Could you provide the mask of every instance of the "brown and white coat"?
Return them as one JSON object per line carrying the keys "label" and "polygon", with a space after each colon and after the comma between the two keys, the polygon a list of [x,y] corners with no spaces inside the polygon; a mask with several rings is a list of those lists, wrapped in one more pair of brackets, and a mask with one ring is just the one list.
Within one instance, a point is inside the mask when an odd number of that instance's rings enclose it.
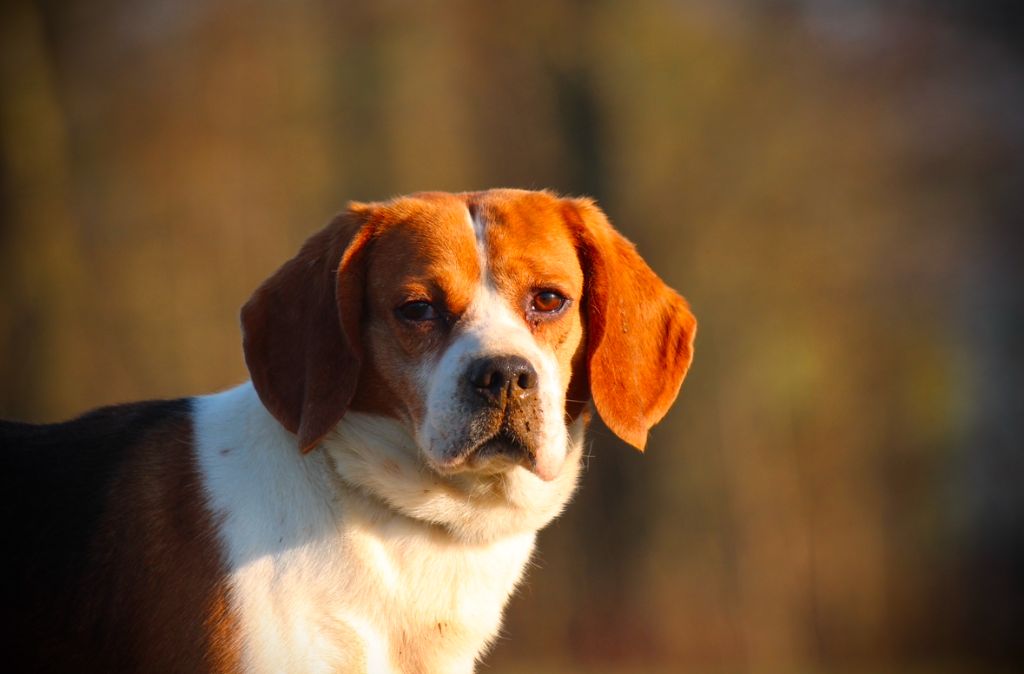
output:
{"label": "brown and white coat", "polygon": [[521,578],[538,530],[561,512],[576,486],[589,403],[617,435],[642,450],[649,429],[668,411],[691,361],[695,322],[683,299],[663,284],[591,201],[512,189],[460,194],[422,193],[381,203],[351,205],[256,291],[241,313],[245,354],[252,381],[217,395],[104,408],[69,422],[46,426],[2,423],[4,516],[10,552],[5,595],[6,653],[15,671],[276,672],[469,672],[497,634],[504,605]]}

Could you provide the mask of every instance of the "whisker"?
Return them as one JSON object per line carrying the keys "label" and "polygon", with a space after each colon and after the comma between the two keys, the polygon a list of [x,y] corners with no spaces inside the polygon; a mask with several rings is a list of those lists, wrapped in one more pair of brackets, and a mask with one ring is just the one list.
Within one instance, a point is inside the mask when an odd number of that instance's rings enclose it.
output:
{"label": "whisker", "polygon": [[594,456],[592,452],[590,452],[588,447],[583,454],[582,458],[584,465],[584,470],[589,472],[590,466],[590,461]]}

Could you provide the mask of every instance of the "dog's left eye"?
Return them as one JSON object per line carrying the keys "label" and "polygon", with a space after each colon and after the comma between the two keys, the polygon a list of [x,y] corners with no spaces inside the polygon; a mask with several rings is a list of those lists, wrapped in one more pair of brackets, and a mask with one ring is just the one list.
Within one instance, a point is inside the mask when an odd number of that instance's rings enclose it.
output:
{"label": "dog's left eye", "polygon": [[428,321],[438,318],[438,314],[435,308],[431,303],[424,301],[412,301],[404,304],[396,310],[398,315],[402,318],[409,321]]}
{"label": "dog's left eye", "polygon": [[559,311],[565,306],[567,299],[556,291],[546,290],[536,294],[533,299],[531,310],[540,313],[554,313]]}

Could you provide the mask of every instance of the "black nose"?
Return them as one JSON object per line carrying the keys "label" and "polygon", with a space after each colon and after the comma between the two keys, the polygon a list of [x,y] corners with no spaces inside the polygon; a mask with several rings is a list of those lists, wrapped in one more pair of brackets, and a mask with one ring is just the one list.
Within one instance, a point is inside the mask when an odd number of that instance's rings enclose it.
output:
{"label": "black nose", "polygon": [[468,384],[482,397],[503,406],[508,396],[516,398],[534,394],[537,384],[537,373],[531,364],[520,356],[495,356],[477,359],[471,363],[467,370]]}

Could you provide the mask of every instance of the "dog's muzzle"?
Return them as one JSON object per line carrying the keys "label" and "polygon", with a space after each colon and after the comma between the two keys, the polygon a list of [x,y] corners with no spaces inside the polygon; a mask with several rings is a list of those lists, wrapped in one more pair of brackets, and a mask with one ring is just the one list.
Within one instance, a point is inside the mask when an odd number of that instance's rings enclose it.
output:
{"label": "dog's muzzle", "polygon": [[538,376],[534,367],[523,357],[511,355],[481,357],[471,362],[467,368],[464,380],[464,395],[473,410],[473,430],[479,444],[472,450],[479,461],[499,456],[531,468],[536,461],[536,445],[540,427]]}

